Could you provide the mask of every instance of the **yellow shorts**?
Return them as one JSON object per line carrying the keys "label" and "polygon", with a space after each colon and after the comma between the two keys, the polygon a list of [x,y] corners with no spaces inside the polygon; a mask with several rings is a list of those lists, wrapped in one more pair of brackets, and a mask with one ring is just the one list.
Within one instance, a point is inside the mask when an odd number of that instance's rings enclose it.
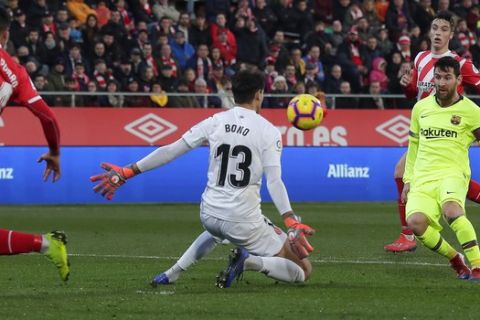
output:
{"label": "yellow shorts", "polygon": [[440,219],[442,216],[442,205],[448,201],[453,201],[459,204],[465,213],[465,200],[468,189],[469,181],[463,177],[448,177],[441,180],[430,181],[425,183],[419,184],[412,183],[408,196],[406,207],[406,216],[407,218],[414,213],[422,213],[426,215],[429,220],[431,226],[440,231],[442,227],[440,223]]}

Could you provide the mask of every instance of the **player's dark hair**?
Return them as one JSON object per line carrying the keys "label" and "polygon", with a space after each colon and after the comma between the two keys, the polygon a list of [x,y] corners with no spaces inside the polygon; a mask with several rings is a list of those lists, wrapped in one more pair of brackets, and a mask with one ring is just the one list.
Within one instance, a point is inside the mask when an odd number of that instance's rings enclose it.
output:
{"label": "player's dark hair", "polygon": [[451,12],[447,11],[441,11],[437,13],[437,14],[432,21],[432,22],[437,19],[447,21],[450,25],[452,33],[455,29],[455,18],[454,16]]}
{"label": "player's dark hair", "polygon": [[237,104],[249,103],[253,101],[256,93],[260,90],[264,90],[265,85],[264,74],[258,70],[247,69],[238,71],[233,77],[232,80],[232,88],[234,99]]}
{"label": "player's dark hair", "polygon": [[460,65],[458,61],[452,57],[448,56],[440,58],[436,63],[435,62],[434,68],[445,72],[449,72],[451,68],[452,69],[453,69],[455,75],[457,78],[460,74]]}
{"label": "player's dark hair", "polygon": [[9,30],[10,25],[11,21],[11,18],[9,13],[4,7],[0,6],[0,32],[3,32]]}

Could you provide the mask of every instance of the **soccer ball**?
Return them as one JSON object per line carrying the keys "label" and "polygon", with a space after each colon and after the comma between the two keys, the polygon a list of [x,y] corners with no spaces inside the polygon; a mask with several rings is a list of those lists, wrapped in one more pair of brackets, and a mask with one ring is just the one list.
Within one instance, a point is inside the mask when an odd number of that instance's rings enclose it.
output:
{"label": "soccer ball", "polygon": [[287,110],[287,117],[289,122],[293,124],[297,128],[301,130],[308,130],[314,128],[320,124],[324,116],[323,109],[320,102],[317,98],[312,95],[308,94],[301,94],[296,96],[289,102]]}

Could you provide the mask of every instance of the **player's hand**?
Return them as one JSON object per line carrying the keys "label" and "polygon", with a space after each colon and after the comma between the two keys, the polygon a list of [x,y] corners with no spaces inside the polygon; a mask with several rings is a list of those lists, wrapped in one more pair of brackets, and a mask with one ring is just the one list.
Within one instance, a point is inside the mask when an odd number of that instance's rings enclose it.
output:
{"label": "player's hand", "polygon": [[295,254],[301,259],[308,257],[311,252],[313,252],[314,249],[310,244],[306,238],[304,232],[298,229],[289,229],[287,232],[289,242],[292,249]]}
{"label": "player's hand", "polygon": [[43,161],[47,162],[46,163],[46,167],[43,174],[43,181],[48,181],[50,175],[52,175],[52,182],[55,182],[60,179],[61,174],[60,163],[60,155],[53,155],[49,152],[40,156],[40,158],[36,161],[39,163]]}
{"label": "player's hand", "polygon": [[110,200],[112,199],[114,194],[119,187],[125,184],[126,180],[134,176],[138,173],[138,169],[135,169],[137,165],[133,165],[128,167],[121,167],[113,164],[107,163],[101,163],[101,167],[107,172],[90,177],[90,179],[93,183],[99,181],[99,183],[93,187],[94,192],[99,193],[107,199]]}
{"label": "player's hand", "polygon": [[400,85],[403,87],[407,87],[411,82],[413,77],[412,74],[412,70],[409,70],[409,71],[403,74],[400,80]]}
{"label": "player's hand", "polygon": [[401,201],[402,203],[406,203],[408,199],[408,194],[410,190],[410,183],[405,183],[402,192],[401,197]]}
{"label": "player's hand", "polygon": [[285,226],[289,229],[296,230],[298,230],[304,233],[305,235],[310,236],[314,234],[315,230],[309,226],[301,223],[301,217],[298,216],[293,214],[288,214],[284,219]]}

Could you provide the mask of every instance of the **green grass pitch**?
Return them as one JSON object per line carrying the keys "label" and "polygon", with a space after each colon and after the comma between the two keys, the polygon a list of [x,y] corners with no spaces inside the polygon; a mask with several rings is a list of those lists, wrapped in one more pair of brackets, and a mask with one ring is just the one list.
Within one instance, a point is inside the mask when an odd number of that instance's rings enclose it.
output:
{"label": "green grass pitch", "polygon": [[[225,267],[230,246],[220,246],[209,256],[188,270],[176,284],[153,289],[148,286],[152,276],[168,268],[202,230],[198,216],[198,205],[111,205],[89,206],[0,206],[0,219],[3,228],[34,232],[61,229],[67,231],[72,274],[69,283],[63,285],[57,276],[55,268],[41,255],[0,256],[0,319],[253,319],[480,319],[480,283],[457,280],[444,259],[420,246],[415,253],[393,255],[383,251],[383,245],[393,240],[399,233],[395,203],[324,203],[320,204],[295,204],[294,209],[318,231],[311,241],[316,250],[312,256],[314,271],[310,280],[305,285],[290,285],[276,282],[260,274],[246,273],[243,281],[235,283],[232,288],[223,290],[216,288],[214,282],[217,272]],[[474,225],[480,230],[480,207],[471,205],[467,209]],[[264,213],[280,224],[280,218],[271,204],[264,204]],[[449,229],[445,229],[446,237],[455,247],[459,247]]]}

